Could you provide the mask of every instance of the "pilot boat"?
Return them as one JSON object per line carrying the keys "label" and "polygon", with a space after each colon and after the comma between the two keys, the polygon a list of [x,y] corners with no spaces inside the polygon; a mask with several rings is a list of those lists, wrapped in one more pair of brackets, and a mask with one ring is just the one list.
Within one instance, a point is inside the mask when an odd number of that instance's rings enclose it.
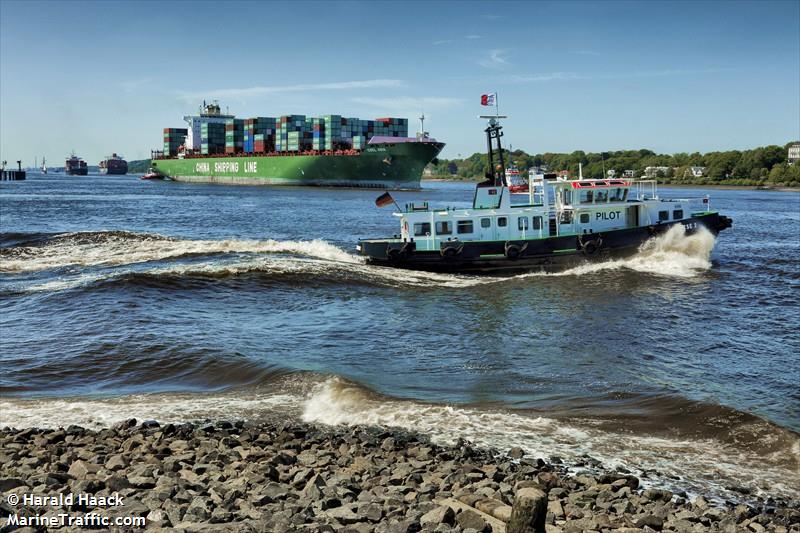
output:
{"label": "pilot boat", "polygon": [[[512,185],[505,170],[500,119],[505,116],[490,116],[486,130],[489,167],[485,182],[477,184],[471,208],[431,208],[426,202],[408,204],[393,214],[399,218],[400,233],[390,238],[361,239],[356,248],[369,264],[408,269],[444,272],[478,272],[548,270],[567,268],[585,262],[635,254],[644,242],[680,224],[688,234],[704,228],[716,235],[732,225],[731,219],[711,210],[709,197],[676,199],[659,197],[655,180],[599,179],[570,178],[567,174],[537,173],[529,176],[527,194],[512,194]],[[380,206],[394,202],[388,192],[375,201]]]}

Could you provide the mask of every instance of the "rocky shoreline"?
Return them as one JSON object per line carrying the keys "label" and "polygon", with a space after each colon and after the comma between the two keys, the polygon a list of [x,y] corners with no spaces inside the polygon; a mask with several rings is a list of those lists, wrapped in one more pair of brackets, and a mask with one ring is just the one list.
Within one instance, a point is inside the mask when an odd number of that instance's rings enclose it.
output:
{"label": "rocky shoreline", "polygon": [[[0,433],[0,531],[48,531],[42,524],[19,523],[22,518],[66,516],[145,517],[147,530],[211,531],[408,532],[600,532],[800,532],[800,502],[754,498],[752,505],[730,502],[718,508],[701,496],[689,502],[688,495],[655,488],[641,489],[639,479],[629,473],[605,471],[589,458],[591,472],[569,469],[556,458],[544,459],[528,456],[521,448],[503,451],[479,449],[464,441],[450,447],[433,444],[425,436],[396,429],[369,427],[332,427],[298,423],[232,423],[164,425],[132,420],[98,432],[74,426],[56,430],[3,428]],[[108,505],[115,493],[125,505]],[[76,532],[85,528],[73,525],[58,530]],[[85,495],[80,501],[65,498],[69,495]],[[138,528],[111,526],[111,530],[130,530]]]}

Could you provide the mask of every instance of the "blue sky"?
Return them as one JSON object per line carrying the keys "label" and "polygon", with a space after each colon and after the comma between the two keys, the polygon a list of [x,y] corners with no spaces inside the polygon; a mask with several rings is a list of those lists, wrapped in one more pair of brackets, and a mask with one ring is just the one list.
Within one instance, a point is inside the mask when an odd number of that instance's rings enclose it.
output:
{"label": "blue sky", "polygon": [[239,117],[338,114],[360,117],[403,116],[414,120],[424,110],[430,134],[447,143],[445,158],[471,154],[484,148],[479,98],[482,93],[498,92],[501,112],[511,116],[505,123],[506,142],[531,152],[649,148],[661,152],[727,150],[783,143],[800,138],[800,1],[765,2],[472,2],[443,1],[285,3],[275,2],[47,2],[0,0],[0,158],[31,163],[35,155],[60,166],[71,149],[95,165],[103,155],[118,152],[130,159],[144,158],[160,144],[162,127],[182,127],[182,115],[194,112],[203,99],[216,98]]}

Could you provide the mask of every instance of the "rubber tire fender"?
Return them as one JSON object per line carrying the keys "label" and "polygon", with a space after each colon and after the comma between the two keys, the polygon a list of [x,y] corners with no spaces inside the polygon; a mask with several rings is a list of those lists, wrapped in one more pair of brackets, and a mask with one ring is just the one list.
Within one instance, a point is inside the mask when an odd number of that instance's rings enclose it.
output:
{"label": "rubber tire fender", "polygon": [[441,249],[441,255],[446,259],[455,259],[460,253],[460,249],[452,246],[447,247]]}
{"label": "rubber tire fender", "polygon": [[507,258],[511,260],[515,260],[519,258],[522,252],[522,248],[519,245],[511,243],[507,243],[505,247],[505,254]]}
{"label": "rubber tire fender", "polygon": [[387,258],[390,262],[399,262],[406,258],[406,253],[401,247],[400,249],[396,248],[388,248],[386,252]]}
{"label": "rubber tire fender", "polygon": [[595,240],[591,240],[584,243],[583,242],[582,251],[586,256],[594,256],[598,252],[600,248],[600,244]]}

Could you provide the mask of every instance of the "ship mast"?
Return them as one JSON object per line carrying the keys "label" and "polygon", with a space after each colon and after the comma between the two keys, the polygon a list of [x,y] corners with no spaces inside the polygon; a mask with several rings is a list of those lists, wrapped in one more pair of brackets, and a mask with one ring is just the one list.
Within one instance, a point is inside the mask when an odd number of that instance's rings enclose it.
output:
{"label": "ship mast", "polygon": [[487,152],[489,167],[489,171],[486,176],[487,180],[491,180],[492,186],[500,186],[507,185],[505,175],[505,165],[502,146],[501,147],[502,127],[498,120],[502,118],[507,118],[507,116],[495,115],[481,116],[478,118],[488,119],[488,126],[485,130],[487,137]]}

